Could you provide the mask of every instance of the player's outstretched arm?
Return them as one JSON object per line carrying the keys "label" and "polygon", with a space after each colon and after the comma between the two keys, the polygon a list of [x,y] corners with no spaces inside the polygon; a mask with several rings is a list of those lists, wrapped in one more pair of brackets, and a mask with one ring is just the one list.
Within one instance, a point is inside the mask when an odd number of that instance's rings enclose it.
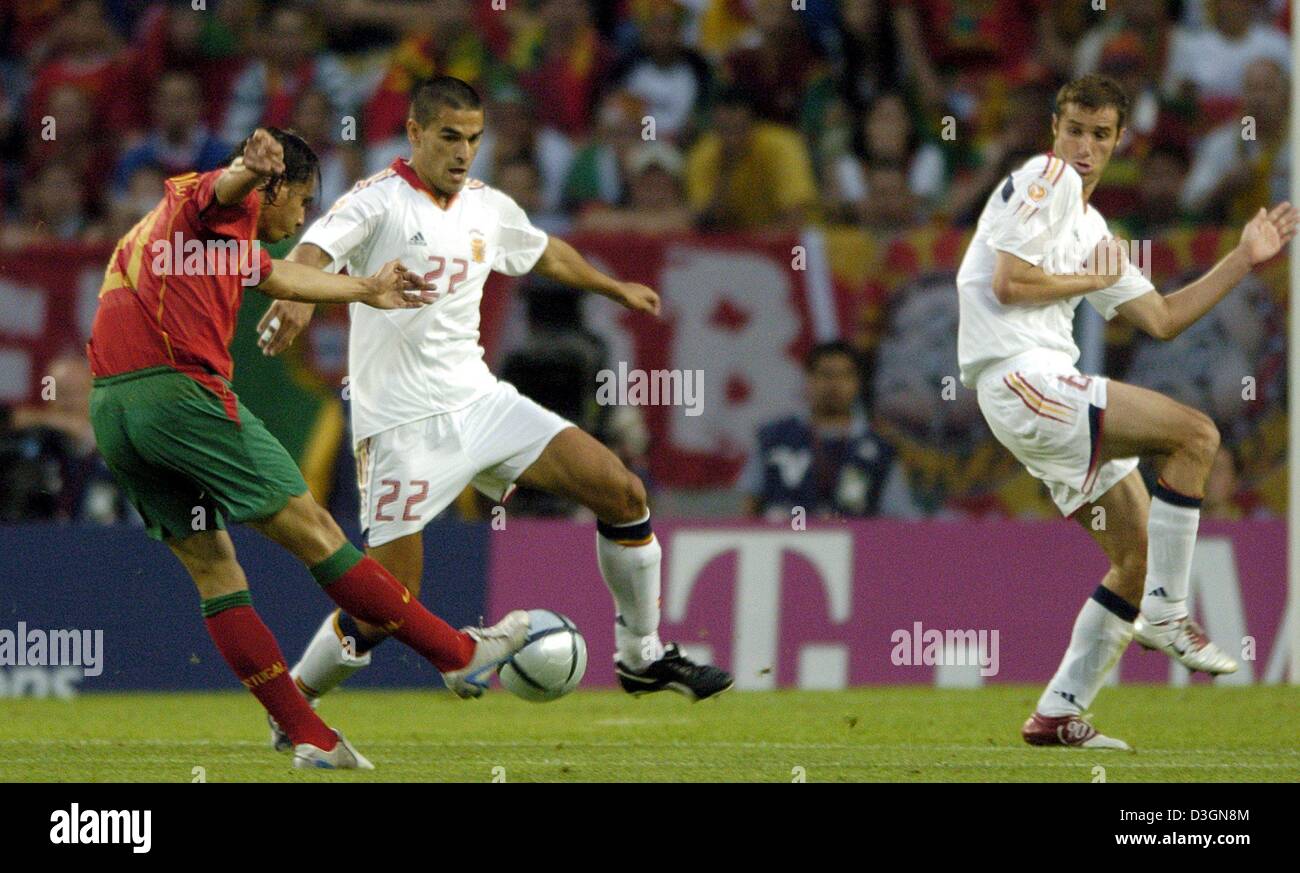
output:
{"label": "player's outstretched arm", "polygon": [[372,277],[356,277],[329,273],[293,261],[275,260],[271,274],[257,287],[265,293],[276,298],[316,303],[348,303],[359,302],[381,309],[419,308],[432,300],[422,292],[432,291],[431,285],[396,261],[391,261]]}
{"label": "player's outstretched arm", "polygon": [[995,297],[1003,305],[1038,305],[1091,293],[1110,286],[1124,274],[1128,265],[1127,255],[1123,244],[1111,237],[1101,240],[1077,274],[1052,274],[1006,251],[997,250],[992,284]]}
{"label": "player's outstretched arm", "polygon": [[237,158],[221,174],[216,181],[214,191],[216,199],[223,205],[227,206],[242,202],[258,185],[273,174],[284,173],[283,148],[268,131],[260,128],[254,131],[245,146],[242,156]]}
{"label": "player's outstretched arm", "polygon": [[550,236],[547,246],[533,270],[541,275],[554,281],[606,296],[630,309],[658,315],[660,310],[660,301],[657,293],[648,287],[637,283],[622,282],[602,273],[593,266],[572,246],[555,236]]}
{"label": "player's outstretched arm", "polygon": [[[285,299],[279,299],[274,301],[261,318],[256,328],[259,338],[258,345],[264,355],[275,356],[291,346],[294,341],[308,325],[315,311],[315,304]],[[287,260],[324,270],[332,263],[332,257],[318,246],[310,243],[298,243],[287,256]]]}
{"label": "player's outstretched arm", "polygon": [[1257,265],[1274,258],[1295,235],[1300,214],[1289,203],[1285,202],[1268,211],[1262,208],[1244,229],[1239,244],[1202,277],[1177,291],[1165,296],[1153,291],[1119,306],[1115,312],[1152,337],[1163,340],[1173,339],[1208,312]]}

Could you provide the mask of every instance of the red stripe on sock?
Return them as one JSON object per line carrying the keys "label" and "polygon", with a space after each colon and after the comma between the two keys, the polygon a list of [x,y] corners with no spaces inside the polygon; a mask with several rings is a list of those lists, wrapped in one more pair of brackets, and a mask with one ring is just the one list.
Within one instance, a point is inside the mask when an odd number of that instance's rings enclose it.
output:
{"label": "red stripe on sock", "polygon": [[355,618],[385,628],[390,634],[411,647],[428,660],[441,672],[457,670],[469,663],[476,645],[472,637],[455,629],[423,607],[385,568],[372,558],[368,556],[323,589],[335,602]]}
{"label": "red stripe on sock", "polygon": [[294,743],[310,743],[327,751],[335,747],[337,737],[312,709],[291,678],[282,653],[274,637],[252,606],[243,605],[229,608],[205,619],[208,631],[218,649],[234,673],[271,715]]}

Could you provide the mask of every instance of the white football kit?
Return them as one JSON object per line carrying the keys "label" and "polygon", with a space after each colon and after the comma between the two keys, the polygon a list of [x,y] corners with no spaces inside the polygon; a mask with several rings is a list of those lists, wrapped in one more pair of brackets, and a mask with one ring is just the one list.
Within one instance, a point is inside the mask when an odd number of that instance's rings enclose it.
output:
{"label": "white football kit", "polygon": [[479,340],[479,309],[485,281],[492,269],[515,277],[533,269],[549,241],[510,197],[472,178],[444,210],[405,159],[398,158],[387,170],[360,182],[307,230],[301,241],[318,246],[333,259],[329,269],[369,276],[395,258],[435,287],[436,301],[415,310],[380,310],[361,304],[350,305],[349,366],[352,429],[358,468],[361,527],[374,547],[420,530],[470,483],[494,500],[505,500],[518,476],[534,462],[555,435],[573,424],[523,396],[489,372]]}
{"label": "white football kit", "polygon": [[1131,262],[1127,273],[1108,288],[1085,295],[1037,305],[1001,304],[993,294],[992,281],[997,251],[1005,251],[1050,273],[1074,273],[1098,242],[1110,235],[1104,218],[1082,199],[1082,179],[1072,166],[1048,153],[1030,159],[991,193],[957,275],[960,309],[958,353],[962,384],[977,389],[979,405],[993,433],[1036,478],[1046,483],[1059,510],[1067,516],[1098,498],[1137,466],[1137,457],[1098,463],[1107,393],[1106,377],[1081,374],[1075,366],[1080,354],[1072,336],[1075,308],[1085,298],[1108,321],[1120,305],[1153,290],[1153,286]]}

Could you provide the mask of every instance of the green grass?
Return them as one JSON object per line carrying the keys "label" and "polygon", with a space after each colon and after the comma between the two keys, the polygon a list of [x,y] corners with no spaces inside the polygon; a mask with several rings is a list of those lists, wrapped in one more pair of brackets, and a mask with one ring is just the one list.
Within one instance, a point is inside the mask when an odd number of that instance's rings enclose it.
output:
{"label": "green grass", "polygon": [[89,695],[70,701],[24,699],[0,701],[0,781],[192,781],[194,767],[204,767],[207,781],[488,781],[503,767],[506,781],[792,781],[794,768],[803,767],[807,781],[1093,781],[1095,765],[1104,765],[1106,781],[1300,781],[1300,690],[1285,687],[1219,688],[1120,687],[1104,690],[1096,707],[1098,727],[1135,745],[1135,753],[1028,748],[1017,732],[1037,697],[1038,688],[997,686],[975,691],[881,688],[836,692],[737,692],[695,706],[667,694],[634,700],[616,692],[586,691],[549,705],[527,704],[497,690],[480,701],[461,702],[442,692],[374,692],[346,690],[327,699],[321,712],[377,764],[374,773],[299,772],[266,746],[261,709],[244,693]]}

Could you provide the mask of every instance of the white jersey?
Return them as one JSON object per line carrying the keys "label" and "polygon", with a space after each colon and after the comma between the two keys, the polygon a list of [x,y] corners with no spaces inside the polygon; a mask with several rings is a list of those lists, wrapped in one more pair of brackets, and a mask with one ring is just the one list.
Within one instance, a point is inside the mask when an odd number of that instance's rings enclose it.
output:
{"label": "white jersey", "polygon": [[547,234],[533,226],[513,198],[471,178],[444,210],[405,159],[398,158],[390,168],[360,182],[307,230],[301,241],[318,246],[332,258],[331,271],[346,267],[351,275],[371,275],[394,258],[435,286],[436,302],[415,310],[380,310],[361,304],[350,305],[349,368],[353,440],[357,442],[399,425],[462,408],[491,391],[498,383],[485,364],[479,339],[480,305],[485,281],[492,269],[515,277],[531,270],[549,243]]}
{"label": "white jersey", "polygon": [[1066,353],[1073,364],[1080,355],[1073,337],[1073,316],[1084,297],[1108,321],[1119,306],[1155,288],[1131,261],[1126,274],[1102,291],[1042,304],[1000,304],[993,293],[992,283],[997,251],[1005,251],[1052,274],[1074,273],[1099,241],[1110,236],[1106,221],[1096,209],[1083,203],[1081,178],[1074,168],[1049,153],[1031,158],[991,193],[957,275],[960,310],[958,357],[962,384],[974,388],[982,371],[993,364],[1036,349]]}

